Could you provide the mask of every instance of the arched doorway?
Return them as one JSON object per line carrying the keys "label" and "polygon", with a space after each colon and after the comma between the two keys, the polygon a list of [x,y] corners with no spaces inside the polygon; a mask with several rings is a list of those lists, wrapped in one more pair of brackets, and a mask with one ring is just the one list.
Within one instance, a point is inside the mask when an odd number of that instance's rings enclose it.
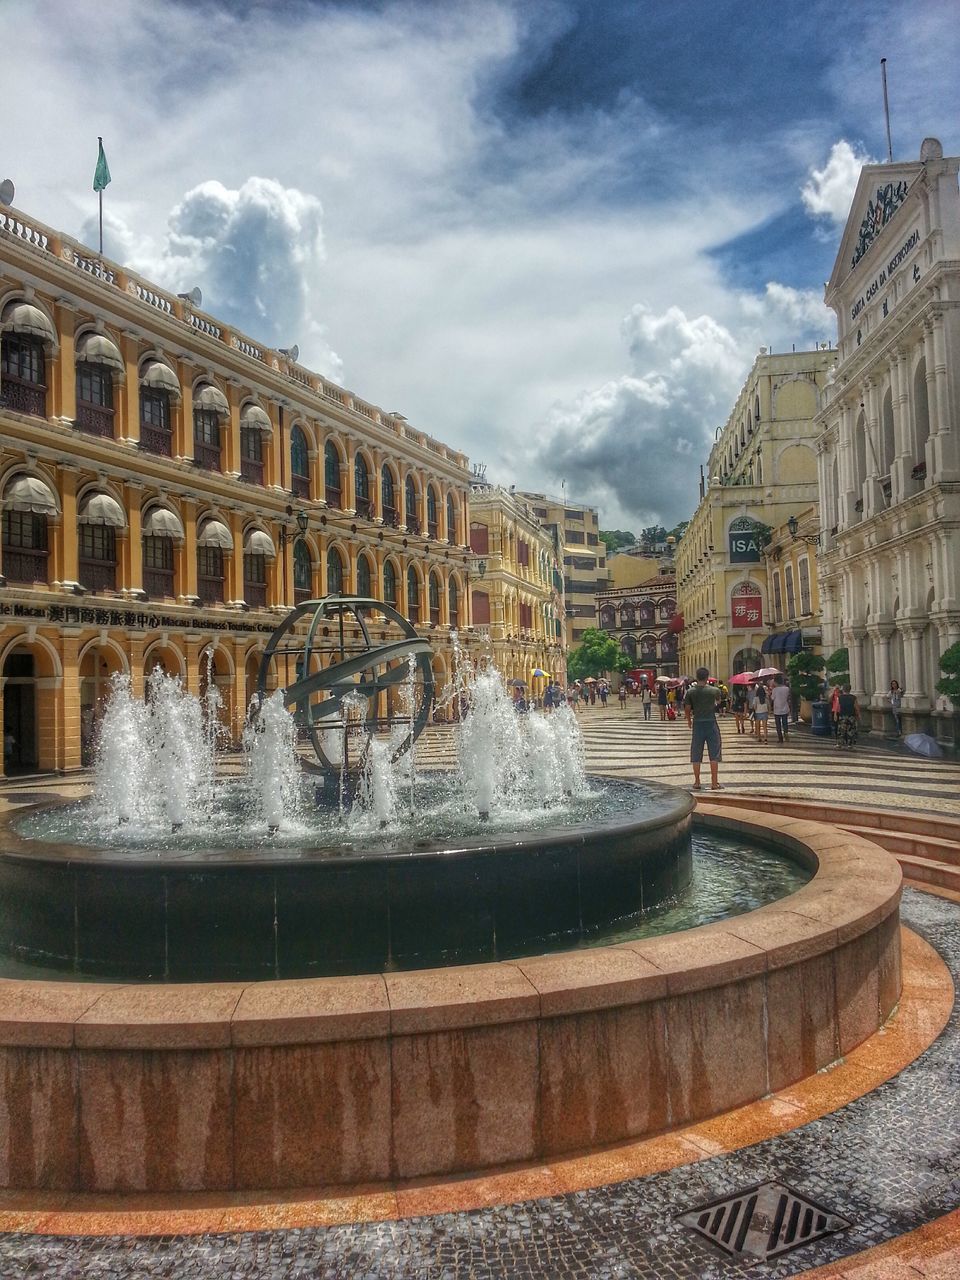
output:
{"label": "arched doorway", "polygon": [[37,696],[37,673],[33,653],[26,649],[15,649],[6,656],[3,666],[3,716],[4,772],[8,777],[12,773],[34,770],[39,767],[38,717]]}
{"label": "arched doorway", "polygon": [[118,651],[113,646],[92,644],[81,655],[79,668],[80,688],[80,732],[81,764],[87,766],[93,763],[96,746],[97,730],[110,694],[112,677],[124,669],[124,664]]}

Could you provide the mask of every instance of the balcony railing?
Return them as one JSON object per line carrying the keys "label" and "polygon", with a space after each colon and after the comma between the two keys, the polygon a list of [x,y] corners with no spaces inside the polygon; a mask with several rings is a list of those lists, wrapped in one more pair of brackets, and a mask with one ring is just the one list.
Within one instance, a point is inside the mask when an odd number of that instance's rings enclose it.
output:
{"label": "balcony railing", "polygon": [[31,416],[46,417],[46,388],[37,384],[24,382],[11,375],[4,375],[0,395],[0,401],[6,407],[16,412]]}
{"label": "balcony railing", "polygon": [[337,509],[341,509],[341,489],[337,487],[328,486],[325,486],[325,500],[328,506]]}
{"label": "balcony railing", "polygon": [[440,616],[441,612],[439,607],[430,607],[430,620],[431,626],[438,626],[440,623]]}
{"label": "balcony railing", "polygon": [[161,427],[156,427],[150,424],[141,423],[140,438],[140,448],[155,455],[172,457],[172,431]]}
{"label": "balcony railing", "polygon": [[223,603],[224,597],[224,579],[219,577],[198,576],[198,594],[202,603],[208,605]]}
{"label": "balcony railing", "polygon": [[194,460],[201,467],[207,470],[217,472],[221,472],[221,447],[201,441],[194,440]]}
{"label": "balcony railing", "polygon": [[400,523],[399,512],[394,508],[386,506],[383,510],[383,522],[386,527],[395,528],[399,528]]}
{"label": "balcony railing", "polygon": [[295,496],[306,500],[310,500],[310,481],[309,476],[294,473],[292,476],[292,491]]}
{"label": "balcony railing", "polygon": [[435,520],[431,522],[428,522],[428,537],[435,540],[438,538],[438,524]]}
{"label": "balcony railing", "polygon": [[421,531],[421,525],[418,517],[412,513],[406,515],[406,523],[407,529],[411,534],[419,535]]}
{"label": "balcony railing", "polygon": [[358,496],[356,500],[356,513],[364,518],[371,519],[373,508],[372,503],[369,497],[362,497]]}
{"label": "balcony railing", "polygon": [[244,582],[244,599],[248,606],[252,608],[262,608],[266,606],[266,585],[261,583]]}
{"label": "balcony railing", "polygon": [[79,563],[79,581],[89,592],[116,591],[116,563],[112,561],[95,560],[80,558]]}
{"label": "balcony railing", "polygon": [[264,482],[264,463],[251,458],[241,457],[241,478],[251,483],[262,486]]}
{"label": "balcony railing", "polygon": [[80,401],[77,405],[77,415],[75,421],[77,428],[89,434],[106,438],[114,438],[114,409],[93,405]]}
{"label": "balcony railing", "polygon": [[44,550],[2,547],[2,573],[8,581],[27,583],[47,581],[47,568],[48,552]]}
{"label": "balcony railing", "polygon": [[174,597],[174,571],[165,569],[145,568],[143,572],[143,581],[144,589],[148,597],[152,599],[160,599]]}
{"label": "balcony railing", "polygon": [[407,616],[410,622],[414,625],[419,625],[420,621],[420,609],[419,604],[412,604],[408,606]]}
{"label": "balcony railing", "polygon": [[310,588],[296,587],[294,589],[294,598],[295,604],[299,604],[310,599],[312,594]]}

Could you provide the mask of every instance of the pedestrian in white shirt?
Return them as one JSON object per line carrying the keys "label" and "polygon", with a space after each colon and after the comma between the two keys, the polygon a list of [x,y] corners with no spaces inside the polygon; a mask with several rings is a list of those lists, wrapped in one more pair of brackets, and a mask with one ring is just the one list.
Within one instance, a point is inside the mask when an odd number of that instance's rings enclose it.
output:
{"label": "pedestrian in white shirt", "polygon": [[791,706],[791,698],[790,689],[786,682],[783,674],[777,674],[774,680],[771,699],[778,740],[781,744],[788,739],[788,729]]}

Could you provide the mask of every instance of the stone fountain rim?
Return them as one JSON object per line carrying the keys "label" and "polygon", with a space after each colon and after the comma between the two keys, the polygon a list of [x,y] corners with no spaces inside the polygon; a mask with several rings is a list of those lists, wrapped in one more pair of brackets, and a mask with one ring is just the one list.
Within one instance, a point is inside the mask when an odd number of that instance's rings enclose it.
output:
{"label": "stone fountain rim", "polygon": [[409,848],[386,846],[362,852],[343,852],[335,846],[289,846],[272,850],[267,846],[252,846],[240,851],[235,848],[206,848],[199,854],[176,850],[167,853],[153,849],[121,850],[36,839],[21,834],[16,825],[29,814],[87,803],[71,798],[48,800],[24,807],[0,817],[0,860],[27,864],[66,863],[106,869],[122,867],[126,871],[156,872],[158,865],[189,875],[199,869],[210,872],[235,868],[252,872],[288,866],[326,866],[340,868],[376,862],[408,864],[412,861],[498,855],[563,847],[614,831],[628,836],[686,822],[697,805],[693,797],[683,789],[652,780],[635,780],[590,773],[589,781],[610,784],[622,790],[654,789],[674,801],[674,809],[643,817],[630,817],[630,810],[601,820],[538,828],[522,833],[499,833],[500,839],[478,835],[445,843],[418,840]]}

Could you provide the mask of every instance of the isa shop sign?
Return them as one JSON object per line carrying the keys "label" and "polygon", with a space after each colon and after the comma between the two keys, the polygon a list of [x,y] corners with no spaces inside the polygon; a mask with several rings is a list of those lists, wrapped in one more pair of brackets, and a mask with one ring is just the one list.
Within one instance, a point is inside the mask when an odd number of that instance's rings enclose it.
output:
{"label": "isa shop sign", "polygon": [[761,559],[761,531],[754,522],[738,521],[733,522],[729,531],[729,559],[731,563],[759,563]]}

